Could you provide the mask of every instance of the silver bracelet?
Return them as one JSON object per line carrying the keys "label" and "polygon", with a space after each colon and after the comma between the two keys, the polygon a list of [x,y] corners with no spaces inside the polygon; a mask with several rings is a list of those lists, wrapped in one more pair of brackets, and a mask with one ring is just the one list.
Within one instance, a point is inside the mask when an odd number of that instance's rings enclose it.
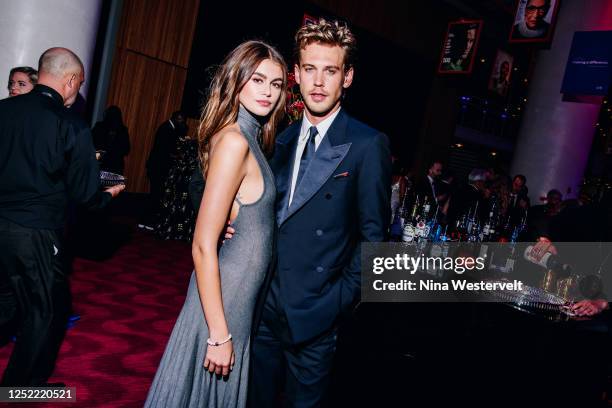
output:
{"label": "silver bracelet", "polygon": [[209,337],[207,340],[207,344],[211,346],[219,346],[229,342],[232,338],[231,332],[226,339],[222,341],[218,342],[213,342]]}

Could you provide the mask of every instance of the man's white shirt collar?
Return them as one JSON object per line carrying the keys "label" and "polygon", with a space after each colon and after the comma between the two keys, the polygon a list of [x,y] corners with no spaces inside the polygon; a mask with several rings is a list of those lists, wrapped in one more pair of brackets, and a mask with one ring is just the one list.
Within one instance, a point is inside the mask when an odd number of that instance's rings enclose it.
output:
{"label": "man's white shirt collar", "polygon": [[302,123],[300,132],[299,141],[305,143],[309,135],[309,130],[311,126],[316,126],[318,133],[317,139],[321,140],[325,136],[331,125],[339,113],[341,109],[341,107],[331,115],[316,125],[313,125],[307,118],[305,112],[303,115]]}

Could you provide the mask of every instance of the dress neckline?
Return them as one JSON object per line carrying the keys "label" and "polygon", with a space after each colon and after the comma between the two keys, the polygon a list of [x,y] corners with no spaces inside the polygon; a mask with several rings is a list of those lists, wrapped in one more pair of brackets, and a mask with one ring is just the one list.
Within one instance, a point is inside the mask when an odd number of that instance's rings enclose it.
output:
{"label": "dress neckline", "polygon": [[259,136],[261,132],[262,126],[259,119],[254,115],[250,112],[241,104],[239,108],[237,122],[241,129],[245,134],[246,137],[255,141],[259,141]]}

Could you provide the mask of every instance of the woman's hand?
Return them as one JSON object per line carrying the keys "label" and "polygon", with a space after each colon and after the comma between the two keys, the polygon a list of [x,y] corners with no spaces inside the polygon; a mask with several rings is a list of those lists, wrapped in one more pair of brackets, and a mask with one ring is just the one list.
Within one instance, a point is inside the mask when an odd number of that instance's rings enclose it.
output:
{"label": "woman's hand", "polygon": [[204,368],[208,370],[210,373],[214,373],[218,375],[227,376],[233,368],[235,361],[235,355],[233,349],[233,345],[232,341],[228,341],[228,342],[218,346],[212,346],[208,345],[204,364]]}

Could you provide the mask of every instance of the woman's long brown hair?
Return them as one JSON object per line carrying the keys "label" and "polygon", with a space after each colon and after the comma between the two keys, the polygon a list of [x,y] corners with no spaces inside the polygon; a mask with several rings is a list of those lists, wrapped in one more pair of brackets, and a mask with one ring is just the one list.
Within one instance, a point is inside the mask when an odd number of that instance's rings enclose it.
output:
{"label": "woman's long brown hair", "polygon": [[286,65],[280,53],[271,46],[261,41],[247,41],[235,48],[224,60],[217,70],[209,88],[207,101],[202,111],[198,130],[199,156],[203,171],[205,176],[207,171],[211,138],[222,129],[236,122],[239,109],[239,94],[243,87],[248,82],[258,66],[263,60],[269,59],[280,65],[283,72],[283,84],[278,102],[262,127],[262,149],[268,156],[273,150],[277,127],[285,112],[287,74]]}

